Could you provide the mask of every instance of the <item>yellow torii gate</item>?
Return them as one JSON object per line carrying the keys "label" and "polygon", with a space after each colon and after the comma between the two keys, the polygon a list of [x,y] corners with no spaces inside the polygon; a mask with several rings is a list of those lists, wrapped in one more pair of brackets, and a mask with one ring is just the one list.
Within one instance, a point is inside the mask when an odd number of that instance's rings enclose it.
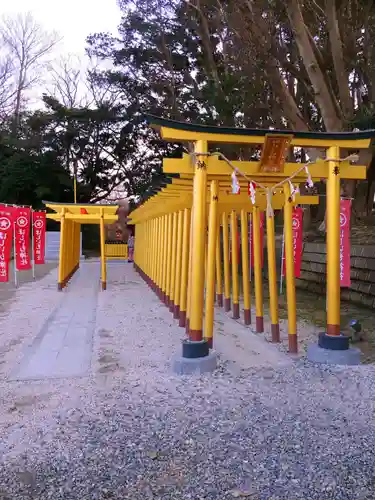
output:
{"label": "yellow torii gate", "polygon": [[[219,200],[230,184],[229,176],[238,168],[240,184],[244,186],[241,180],[254,181],[263,186],[266,194],[267,227],[272,235],[273,219],[270,209],[279,194],[273,195],[274,186],[282,189],[284,212],[286,268],[289,328],[289,349],[292,353],[297,351],[296,335],[293,331],[295,320],[295,293],[292,230],[292,202],[289,179],[294,183],[306,182],[307,177],[302,164],[285,162],[287,147],[317,148],[325,152],[324,157],[308,164],[308,169],[313,180],[327,179],[327,223],[329,230],[327,237],[327,335],[329,342],[340,337],[340,271],[339,250],[340,179],[366,179],[366,165],[352,165],[353,155],[348,155],[348,151],[369,150],[375,131],[348,133],[325,133],[255,130],[211,127],[177,122],[156,117],[149,117],[149,124],[160,131],[162,139],[175,142],[190,142],[194,144],[194,152],[179,159],[165,159],[163,165],[163,172],[179,174],[180,179],[173,179],[172,184],[179,188],[178,195],[167,187],[144,203],[130,215],[137,228],[137,244],[141,239],[144,250],[152,237],[151,248],[147,249],[148,255],[142,255],[141,246],[136,244],[136,265],[151,283],[169,291],[170,271],[176,267],[176,253],[172,244],[177,236],[177,250],[179,246],[179,220],[185,221],[181,228],[185,238],[180,238],[186,244],[191,243],[189,263],[183,262],[181,272],[188,277],[187,284],[188,295],[187,306],[189,325],[189,340],[183,343],[183,358],[205,357],[209,355],[208,349],[210,342],[204,341],[203,328],[204,289],[207,206],[207,185],[211,183],[211,196]],[[209,153],[209,144],[222,143],[255,145],[263,148],[261,160],[256,162],[230,162],[216,153]],[[251,207],[254,219],[253,228],[258,226],[260,206]],[[209,223],[208,259],[212,258],[213,245]],[[191,238],[185,234],[191,207]],[[258,237],[254,231],[254,254],[258,253]],[[242,211],[245,207],[238,201],[237,206]],[[259,267],[255,254],[255,273]],[[156,251],[156,262],[152,257],[152,251]],[[347,157],[342,159],[340,151]],[[228,212],[231,207],[228,201]]]}
{"label": "yellow torii gate", "polygon": [[59,258],[58,281],[58,289],[62,290],[79,267],[80,255],[80,228],[81,224],[99,224],[100,230],[101,268],[101,282],[102,290],[106,289],[107,282],[106,273],[105,238],[105,232],[104,228],[105,224],[112,224],[117,221],[118,217],[117,212],[120,205],[114,204],[99,205],[91,204],[68,204],[43,201],[46,207],[54,211],[56,213],[47,213],[47,218],[60,222],[60,245]]}
{"label": "yellow torii gate", "polygon": [[[259,220],[259,211],[266,210],[266,198],[263,193],[257,193],[254,206],[247,195],[233,195],[228,193],[228,186],[220,184],[215,180],[211,182],[211,187],[214,191],[208,206],[209,214],[209,236],[207,244],[207,262],[205,312],[205,337],[212,345],[215,275],[216,271],[217,295],[218,304],[222,305],[221,251],[217,237],[216,223],[219,215],[223,225],[224,275],[224,303],[226,312],[231,309],[230,298],[230,279],[228,241],[228,215],[230,214],[232,258],[233,308],[233,318],[237,320],[240,316],[239,305],[239,290],[237,252],[234,250],[237,244],[237,221],[236,212],[241,213],[241,225],[244,303],[244,321],[247,325],[251,323],[250,314],[250,282],[248,262],[247,233],[248,212],[253,212],[255,219]],[[192,197],[191,186],[183,186],[184,196],[175,182],[160,191],[158,195],[148,201],[148,208],[155,217],[165,214],[176,214],[185,208],[190,209],[192,205]],[[267,240],[269,249],[268,258],[272,339],[279,342],[278,305],[274,231],[273,218],[268,218]],[[262,275],[260,265],[261,256],[260,237],[259,230],[255,230],[255,278],[256,324],[257,332],[263,332],[263,302]],[[186,322],[187,305],[182,297],[180,305],[179,289],[180,281],[176,281],[177,295],[172,284],[171,291],[168,286],[159,290],[162,300],[169,306],[175,317],[180,319],[180,326],[188,325],[189,321]],[[283,208],[285,203],[285,196],[282,189],[277,189],[272,199],[272,208],[277,209]],[[306,205],[318,203],[318,197],[296,195],[295,199],[290,201],[292,205],[302,204]],[[172,233],[171,242],[175,240],[173,233],[176,223],[178,232],[182,221],[175,219],[167,230]],[[291,297],[291,310],[295,311],[295,297]],[[177,242],[177,260],[182,251]],[[294,318],[290,316],[290,324],[296,324],[295,313]],[[176,259],[177,271],[181,265]],[[132,219],[136,223],[140,224],[140,219]],[[173,256],[170,256],[174,270]],[[148,211],[142,214],[147,218]],[[161,268],[166,263],[160,262]],[[212,244],[216,247],[212,251]],[[296,332],[296,325],[292,331]]]}

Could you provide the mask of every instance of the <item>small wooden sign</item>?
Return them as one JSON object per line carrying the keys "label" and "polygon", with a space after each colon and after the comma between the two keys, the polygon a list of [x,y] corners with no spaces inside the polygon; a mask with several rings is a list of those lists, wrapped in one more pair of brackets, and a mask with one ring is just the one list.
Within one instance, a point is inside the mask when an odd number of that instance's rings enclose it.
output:
{"label": "small wooden sign", "polygon": [[266,173],[283,173],[287,151],[288,147],[289,147],[293,137],[292,135],[288,135],[266,134],[265,140],[260,161],[260,171]]}

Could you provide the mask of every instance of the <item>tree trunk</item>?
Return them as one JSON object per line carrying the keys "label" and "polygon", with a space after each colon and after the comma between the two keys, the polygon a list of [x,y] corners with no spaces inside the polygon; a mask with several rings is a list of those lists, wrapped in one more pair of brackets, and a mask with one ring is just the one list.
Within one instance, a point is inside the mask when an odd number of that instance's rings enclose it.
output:
{"label": "tree trunk", "polygon": [[336,0],[326,0],[326,11],[328,30],[334,68],[338,88],[341,107],[343,114],[346,120],[350,118],[353,112],[353,105],[349,89],[348,74],[345,65],[342,42],[338,23],[336,7]]}
{"label": "tree trunk", "polygon": [[337,109],[325,79],[322,69],[319,65],[305,25],[299,0],[288,0],[287,5],[287,12],[299,51],[301,57],[305,67],[315,94],[316,101],[319,107],[327,131],[342,130],[342,122],[341,118],[337,113]]}

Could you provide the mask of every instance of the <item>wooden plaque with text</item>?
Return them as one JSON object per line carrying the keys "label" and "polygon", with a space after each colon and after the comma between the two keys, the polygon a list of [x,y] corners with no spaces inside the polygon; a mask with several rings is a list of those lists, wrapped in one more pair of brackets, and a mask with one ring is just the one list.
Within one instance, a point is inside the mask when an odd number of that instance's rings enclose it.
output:
{"label": "wooden plaque with text", "polygon": [[287,151],[293,137],[292,135],[277,135],[267,134],[266,139],[264,144],[260,161],[260,171],[266,173],[281,173],[284,171],[284,167]]}

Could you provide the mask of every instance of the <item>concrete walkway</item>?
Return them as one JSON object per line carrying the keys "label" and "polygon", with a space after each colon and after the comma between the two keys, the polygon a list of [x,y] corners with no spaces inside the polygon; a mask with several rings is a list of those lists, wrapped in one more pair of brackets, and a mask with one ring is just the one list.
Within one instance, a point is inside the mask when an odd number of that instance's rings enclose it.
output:
{"label": "concrete walkway", "polygon": [[99,265],[95,262],[90,263],[84,263],[63,292],[64,296],[62,301],[51,314],[30,347],[26,351],[22,361],[11,376],[12,379],[19,380],[81,376],[87,375],[90,369],[92,352],[92,344],[99,287]]}

